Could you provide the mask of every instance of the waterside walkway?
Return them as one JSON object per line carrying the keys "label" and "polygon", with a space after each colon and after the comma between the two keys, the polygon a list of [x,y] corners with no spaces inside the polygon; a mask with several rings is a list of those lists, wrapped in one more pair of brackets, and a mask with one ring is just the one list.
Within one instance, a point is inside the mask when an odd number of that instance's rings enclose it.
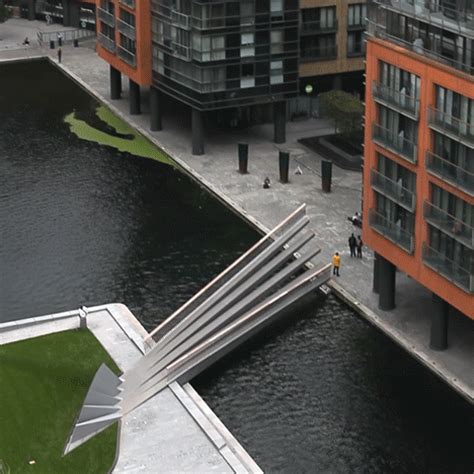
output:
{"label": "waterside walkway", "polygon": [[[250,130],[218,132],[206,137],[206,155],[193,157],[190,150],[191,131],[185,120],[175,117],[163,116],[164,131],[149,132],[148,97],[147,91],[142,91],[142,114],[130,116],[128,110],[128,82],[123,80],[122,100],[112,102],[109,98],[109,66],[98,57],[93,49],[65,47],[63,51],[63,63],[58,66],[68,75],[171,156],[190,174],[220,199],[257,228],[264,230],[271,228],[303,202],[307,202],[308,214],[322,250],[317,263],[327,263],[336,250],[342,254],[341,277],[330,284],[334,291],[368,321],[380,329],[449,384],[470,402],[474,403],[474,372],[471,367],[474,356],[474,339],[473,322],[455,313],[450,319],[449,350],[441,352],[432,351],[429,346],[431,293],[401,272],[397,273],[396,309],[387,313],[378,309],[378,297],[372,290],[373,254],[366,249],[362,260],[350,259],[347,240],[351,232],[357,232],[346,218],[360,208],[361,190],[361,173],[346,171],[334,166],[332,193],[326,194],[321,191],[320,167],[321,157],[307,149],[298,142],[299,138],[325,134],[331,131],[331,125],[325,121],[313,119],[307,122],[287,123],[287,142],[283,148],[291,152],[291,165],[290,184],[278,183],[278,146],[272,143],[272,126],[254,127]],[[50,56],[55,63],[57,51],[37,48],[28,50],[0,51],[0,62],[27,57]],[[249,143],[249,175],[240,175],[237,171],[237,146],[239,142]],[[273,186],[267,190],[262,189],[262,182],[267,175]],[[293,172],[298,165],[304,173],[296,176]]]}

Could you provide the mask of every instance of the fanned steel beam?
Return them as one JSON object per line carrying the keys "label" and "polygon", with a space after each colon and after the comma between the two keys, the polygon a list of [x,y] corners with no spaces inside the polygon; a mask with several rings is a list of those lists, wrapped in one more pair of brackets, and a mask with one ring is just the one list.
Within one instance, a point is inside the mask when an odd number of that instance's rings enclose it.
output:
{"label": "fanned steel beam", "polygon": [[[315,270],[308,262],[321,251],[313,244],[314,233],[304,231],[308,223],[304,204],[258,242],[166,320],[150,335],[161,336],[157,344],[130,370],[119,378],[103,365],[96,373],[65,449],[65,454],[83,443],[152,397],[175,380],[188,380],[266,325],[276,316],[330,278],[330,265]],[[304,247],[304,253],[298,253]]]}

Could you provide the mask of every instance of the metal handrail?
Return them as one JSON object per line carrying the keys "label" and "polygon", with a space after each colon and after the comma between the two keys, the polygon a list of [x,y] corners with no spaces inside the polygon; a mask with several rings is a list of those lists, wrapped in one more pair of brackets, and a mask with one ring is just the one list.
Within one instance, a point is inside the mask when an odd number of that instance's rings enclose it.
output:
{"label": "metal handrail", "polygon": [[98,6],[97,10],[99,19],[103,21],[105,23],[110,26],[115,27],[115,18],[113,14],[104,9]]}
{"label": "metal handrail", "polygon": [[372,129],[372,136],[374,140],[379,142],[383,146],[392,150],[412,163],[416,163],[417,159],[417,147],[413,142],[378,124],[373,124]]}
{"label": "metal handrail", "polygon": [[411,212],[414,211],[416,203],[416,197],[414,192],[402,186],[401,183],[393,180],[384,175],[377,170],[372,168],[371,171],[371,183],[372,187],[388,197],[393,199],[405,207],[407,207]]}
{"label": "metal handrail", "polygon": [[300,25],[300,29],[301,33],[305,33],[326,32],[336,30],[338,29],[338,22],[335,18],[332,24],[322,24],[321,20],[307,21],[301,21]]}
{"label": "metal handrail", "polygon": [[134,26],[128,23],[121,19],[117,19],[117,27],[119,32],[120,32],[129,38],[133,40],[137,39],[136,38],[136,30]]}
{"label": "metal handrail", "polygon": [[420,102],[419,99],[383,84],[377,81],[373,81],[372,89],[374,97],[384,101],[401,109],[407,111],[417,119],[419,114],[419,106]]}
{"label": "metal handrail", "polygon": [[430,106],[428,109],[429,113],[429,124],[441,127],[445,130],[451,132],[460,138],[464,138],[474,143],[474,124],[462,120],[448,113]]}
{"label": "metal handrail", "polygon": [[134,67],[136,66],[136,55],[119,45],[117,45],[117,52],[119,57],[131,66]]}
{"label": "metal handrail", "polygon": [[103,33],[99,32],[98,35],[98,41],[100,45],[109,51],[113,53],[117,52],[116,51],[116,44],[114,40],[110,38],[103,34]]}
{"label": "metal handrail", "polygon": [[401,226],[394,222],[389,220],[383,215],[375,209],[369,209],[369,225],[376,231],[410,253],[412,253],[414,249],[414,237],[413,233],[401,228]]}
{"label": "metal handrail", "polygon": [[427,151],[425,157],[425,163],[427,170],[458,186],[470,194],[474,196],[474,173],[467,170],[434,153]]}

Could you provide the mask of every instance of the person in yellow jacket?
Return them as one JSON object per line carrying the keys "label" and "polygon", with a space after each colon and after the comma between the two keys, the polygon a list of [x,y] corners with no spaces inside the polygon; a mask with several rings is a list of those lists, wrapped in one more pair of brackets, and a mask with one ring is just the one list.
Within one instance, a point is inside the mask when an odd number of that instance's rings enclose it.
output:
{"label": "person in yellow jacket", "polygon": [[341,258],[338,252],[337,252],[333,255],[332,259],[333,269],[333,275],[337,275],[339,277],[340,275],[339,270],[340,268]]}

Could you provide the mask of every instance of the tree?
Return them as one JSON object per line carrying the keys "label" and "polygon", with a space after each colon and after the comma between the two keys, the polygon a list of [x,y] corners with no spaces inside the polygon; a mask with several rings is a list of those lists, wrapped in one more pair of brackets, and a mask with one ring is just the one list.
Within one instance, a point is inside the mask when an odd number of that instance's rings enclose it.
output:
{"label": "tree", "polygon": [[0,0],[0,23],[2,23],[9,19],[11,15],[11,12],[9,8],[5,6],[4,0]]}
{"label": "tree", "polygon": [[320,94],[320,107],[322,116],[332,119],[334,122],[336,132],[341,133],[345,138],[349,139],[359,134],[362,129],[362,116],[364,109],[362,102],[355,96],[346,92],[338,90],[334,90]]}

